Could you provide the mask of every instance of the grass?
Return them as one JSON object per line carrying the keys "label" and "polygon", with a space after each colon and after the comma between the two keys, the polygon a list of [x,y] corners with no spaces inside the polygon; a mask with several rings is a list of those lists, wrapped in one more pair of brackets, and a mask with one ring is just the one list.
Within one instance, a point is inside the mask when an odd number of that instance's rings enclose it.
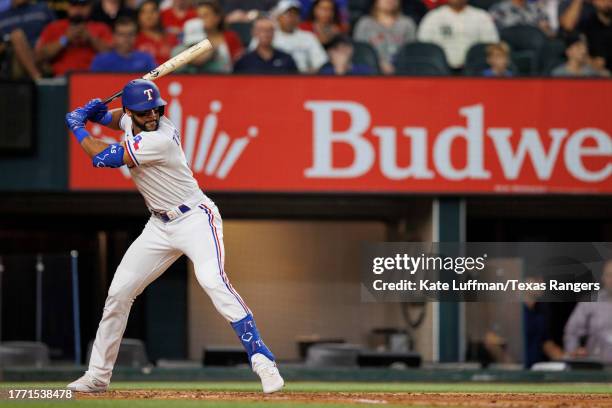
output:
{"label": "grass", "polygon": [[[588,394],[612,394],[612,388],[611,384],[599,383],[381,383],[363,382],[289,382],[285,388],[286,391],[295,392],[428,392],[443,393],[450,392],[525,393],[565,393]],[[254,392],[260,391],[260,384],[256,382],[119,382],[111,384],[111,389],[120,390],[140,389],[145,390],[188,390]],[[0,383],[0,389],[15,388],[63,388],[66,383],[59,382],[55,383]]]}

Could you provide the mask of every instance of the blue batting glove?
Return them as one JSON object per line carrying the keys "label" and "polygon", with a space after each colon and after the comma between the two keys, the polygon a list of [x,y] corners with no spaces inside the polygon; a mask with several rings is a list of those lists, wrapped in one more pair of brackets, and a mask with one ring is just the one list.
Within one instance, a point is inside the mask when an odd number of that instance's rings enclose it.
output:
{"label": "blue batting glove", "polygon": [[87,119],[95,123],[99,123],[103,125],[107,125],[111,121],[112,117],[108,109],[107,105],[103,103],[100,99],[96,98],[89,101],[83,108],[87,115]]}
{"label": "blue batting glove", "polygon": [[85,129],[85,125],[87,121],[87,114],[84,108],[80,107],[66,114],[65,121],[67,126],[75,136],[80,144],[84,138],[86,138],[89,134]]}

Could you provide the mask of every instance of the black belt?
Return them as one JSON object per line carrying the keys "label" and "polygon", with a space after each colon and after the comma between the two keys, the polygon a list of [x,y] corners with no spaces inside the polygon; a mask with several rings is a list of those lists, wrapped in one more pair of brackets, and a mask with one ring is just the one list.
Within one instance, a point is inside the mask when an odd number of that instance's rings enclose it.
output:
{"label": "black belt", "polygon": [[181,204],[178,208],[178,213],[175,209],[167,212],[162,212],[154,210],[150,210],[151,214],[158,218],[164,222],[168,222],[177,218],[181,215],[186,213],[192,209],[185,204]]}

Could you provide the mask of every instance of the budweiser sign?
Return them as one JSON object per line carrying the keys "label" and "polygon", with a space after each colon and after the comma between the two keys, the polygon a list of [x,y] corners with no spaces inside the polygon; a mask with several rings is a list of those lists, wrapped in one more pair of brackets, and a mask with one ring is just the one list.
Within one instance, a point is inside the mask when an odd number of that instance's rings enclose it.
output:
{"label": "budweiser sign", "polygon": [[[176,76],[158,81],[163,95],[169,102],[166,113],[181,132],[183,149],[194,174],[204,189],[231,191],[348,192],[515,193],[612,193],[612,117],[605,109],[612,87],[609,81],[428,79],[382,78],[250,77],[188,77]],[[71,147],[71,187],[75,189],[132,189],[128,170],[94,169],[73,141]],[[121,87],[131,77],[99,76],[87,74],[71,77],[71,105],[77,105]],[[122,136],[95,126],[92,133],[109,141],[117,141]]]}

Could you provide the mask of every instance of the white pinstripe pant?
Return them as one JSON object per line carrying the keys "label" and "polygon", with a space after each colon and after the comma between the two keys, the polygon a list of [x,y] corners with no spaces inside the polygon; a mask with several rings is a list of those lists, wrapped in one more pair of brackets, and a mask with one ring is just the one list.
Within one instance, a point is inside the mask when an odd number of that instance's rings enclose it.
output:
{"label": "white pinstripe pant", "polygon": [[88,373],[101,381],[109,383],[133,301],[149,284],[157,278],[177,259],[184,253],[193,262],[197,280],[209,296],[219,313],[231,323],[242,319],[251,312],[230,283],[224,271],[224,253],[222,221],[217,208],[211,200],[207,199],[180,217],[172,221],[165,223],[157,218],[151,217],[140,236],[134,241],[125,254],[113,278],[104,307],[103,315],[98,328],[89,363]]}

